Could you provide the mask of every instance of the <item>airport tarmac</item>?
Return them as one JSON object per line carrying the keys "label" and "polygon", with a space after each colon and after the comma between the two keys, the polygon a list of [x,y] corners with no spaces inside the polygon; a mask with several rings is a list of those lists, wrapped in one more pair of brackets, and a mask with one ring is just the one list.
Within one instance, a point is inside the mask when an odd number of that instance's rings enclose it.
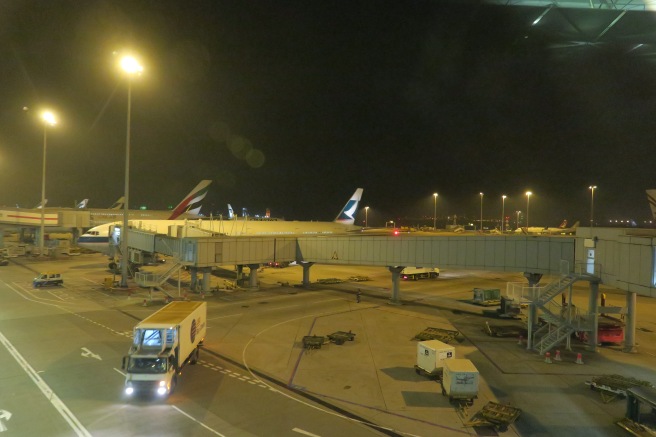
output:
{"label": "airport tarmac", "polygon": [[[594,353],[573,342],[571,352],[561,348],[562,361],[549,364],[537,353],[528,351],[518,338],[489,337],[485,332],[485,321],[494,326],[519,325],[514,321],[483,316],[486,308],[468,303],[474,287],[504,289],[507,282],[526,281],[521,275],[496,272],[442,271],[439,279],[401,283],[402,306],[389,304],[391,278],[386,268],[327,266],[314,265],[311,270],[312,285],[308,288],[299,287],[302,275],[300,267],[266,268],[259,275],[259,290],[222,289],[229,277],[212,277],[212,285],[220,289],[206,296],[180,291],[191,299],[205,299],[208,303],[208,336],[201,364],[209,369],[226,362],[240,368],[253,379],[333,415],[344,415],[348,421],[361,421],[382,435],[430,436],[434,435],[619,436],[626,434],[613,422],[624,415],[626,401],[617,399],[607,402],[584,383],[594,376],[611,373],[630,376],[656,383],[653,371],[656,353],[654,338],[653,299],[638,297],[638,354],[623,353],[620,346],[603,346]],[[457,357],[471,359],[482,375],[478,398],[470,408],[458,408],[442,395],[439,383],[415,372],[417,343],[412,337],[428,327],[459,331],[458,341],[453,342]],[[103,291],[101,285],[108,272],[103,268],[104,258],[94,255],[83,255],[77,258],[42,262],[31,259],[14,260],[25,269],[25,275],[55,268],[76,279],[62,289],[51,290],[62,299],[92,299],[94,305],[117,309],[140,319],[165,304],[156,294],[152,302],[146,291],[135,288],[128,294],[125,290]],[[488,428],[464,426],[488,401],[507,403],[522,409],[522,416],[504,433]],[[355,337],[341,345],[327,343],[318,349],[303,349],[303,337],[313,335],[324,336],[337,331],[351,331]],[[369,276],[369,281],[320,284],[314,281],[324,278],[348,278],[354,275]],[[624,294],[601,286],[609,305],[624,306]],[[586,286],[574,286],[574,301],[587,303]],[[226,436],[253,435],[240,432],[238,428],[230,428]],[[311,435],[331,436],[330,428]],[[578,352],[582,354],[583,364],[575,364]],[[362,300],[357,303],[356,292],[360,290]]]}

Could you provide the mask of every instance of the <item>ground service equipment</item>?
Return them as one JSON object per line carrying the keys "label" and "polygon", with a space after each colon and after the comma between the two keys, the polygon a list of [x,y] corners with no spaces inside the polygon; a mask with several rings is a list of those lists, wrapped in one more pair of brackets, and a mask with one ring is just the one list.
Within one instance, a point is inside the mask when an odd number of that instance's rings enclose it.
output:
{"label": "ground service equipment", "polygon": [[33,287],[37,288],[38,287],[53,285],[63,285],[64,280],[60,273],[42,273],[33,279]]}
{"label": "ground service equipment", "polygon": [[207,306],[205,302],[197,302],[175,301],[146,318],[134,328],[133,343],[127,355],[123,359],[122,369],[126,370],[125,394],[129,396],[137,393],[148,395],[168,396],[174,389],[177,383],[177,379],[184,365],[188,363],[194,364],[198,361],[199,349],[203,342],[206,330]]}
{"label": "ground service equipment", "polygon": [[430,340],[426,341],[422,341],[417,343],[417,363],[415,366],[416,374],[424,374],[428,376],[432,376],[439,377],[442,372],[445,360],[455,358],[455,348],[438,340]]}
{"label": "ground service equipment", "polygon": [[441,381],[442,387],[442,394],[449,397],[450,402],[456,401],[465,402],[469,405],[473,405],[473,400],[478,396],[479,377],[479,373],[477,369],[471,361],[467,359],[452,359],[444,361],[443,377]]}
{"label": "ground service equipment", "polygon": [[413,267],[405,267],[400,274],[401,278],[405,280],[414,280],[428,278],[437,278],[439,275],[439,269],[435,268]]}

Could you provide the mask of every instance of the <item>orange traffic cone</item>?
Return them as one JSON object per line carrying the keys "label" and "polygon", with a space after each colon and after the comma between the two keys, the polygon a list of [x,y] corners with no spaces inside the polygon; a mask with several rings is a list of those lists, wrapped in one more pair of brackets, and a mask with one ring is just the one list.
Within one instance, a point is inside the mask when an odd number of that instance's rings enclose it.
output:
{"label": "orange traffic cone", "polygon": [[582,360],[582,354],[580,353],[578,353],[577,356],[575,363],[578,364],[584,364]]}
{"label": "orange traffic cone", "polygon": [[143,301],[143,305],[141,306],[145,306],[143,307],[147,306],[147,301],[145,298]]}
{"label": "orange traffic cone", "polygon": [[554,361],[562,361],[561,357],[560,352],[559,350],[556,350],[556,355],[555,353]]}
{"label": "orange traffic cone", "polygon": [[545,355],[545,363],[550,363],[548,364],[552,363],[551,357],[549,352],[548,351]]}
{"label": "orange traffic cone", "polygon": [[518,344],[519,345],[523,345],[523,338],[520,334],[518,341],[517,345]]}

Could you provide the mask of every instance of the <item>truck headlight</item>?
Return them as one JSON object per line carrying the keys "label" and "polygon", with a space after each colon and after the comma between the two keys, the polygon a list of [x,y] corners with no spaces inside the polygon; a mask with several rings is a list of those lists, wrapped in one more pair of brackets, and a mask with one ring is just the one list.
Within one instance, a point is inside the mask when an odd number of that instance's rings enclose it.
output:
{"label": "truck headlight", "polygon": [[164,395],[166,394],[168,390],[167,391],[166,381],[159,381],[157,392],[160,395]]}

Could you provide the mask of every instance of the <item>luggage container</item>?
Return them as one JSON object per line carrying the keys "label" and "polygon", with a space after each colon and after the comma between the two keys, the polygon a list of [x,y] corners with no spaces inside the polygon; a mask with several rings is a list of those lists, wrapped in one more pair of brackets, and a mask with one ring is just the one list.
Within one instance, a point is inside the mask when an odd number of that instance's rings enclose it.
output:
{"label": "luggage container", "polygon": [[443,375],[441,380],[442,390],[442,394],[449,397],[450,402],[457,401],[462,402],[466,402],[469,406],[473,405],[473,401],[477,398],[479,382],[479,372],[473,363],[467,359],[452,359],[444,361]]}
{"label": "luggage container", "polygon": [[451,359],[455,358],[455,348],[438,340],[429,340],[427,341],[420,341],[417,345],[417,363],[415,366],[416,373],[439,378],[442,372],[445,360]]}

